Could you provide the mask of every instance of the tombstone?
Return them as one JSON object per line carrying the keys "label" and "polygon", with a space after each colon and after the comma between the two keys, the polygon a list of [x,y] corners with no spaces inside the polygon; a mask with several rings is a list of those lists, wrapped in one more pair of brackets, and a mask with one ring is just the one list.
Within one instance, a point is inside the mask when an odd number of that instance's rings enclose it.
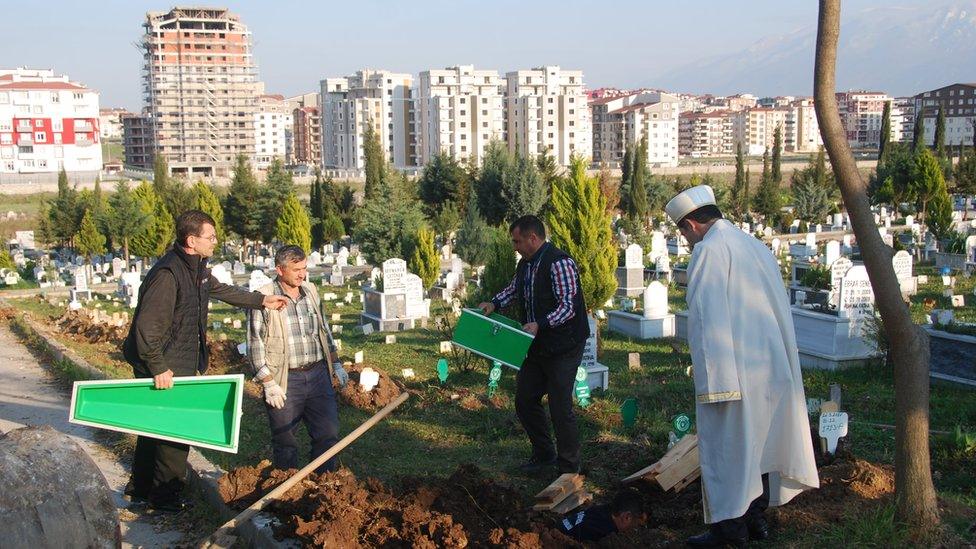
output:
{"label": "tombstone", "polygon": [[832,228],[836,229],[840,229],[844,227],[843,214],[841,213],[835,213],[832,217]]}
{"label": "tombstone", "polygon": [[655,268],[657,278],[660,279],[662,274],[670,282],[672,274],[670,263],[670,258],[668,254],[663,254],[658,256],[656,261]]}
{"label": "tombstone", "polygon": [[223,264],[218,264],[211,269],[211,274],[220,282],[227,285],[233,284],[233,277],[227,270]]}
{"label": "tombstone", "polygon": [[416,318],[425,318],[429,317],[429,301],[425,300],[424,295],[423,283],[421,277],[408,272],[404,278],[404,285],[406,297],[406,316]]}
{"label": "tombstone", "polygon": [[656,261],[657,258],[668,253],[667,248],[667,241],[662,231],[653,231],[651,241],[651,250],[648,255],[648,258],[652,261]]}
{"label": "tombstone", "polygon": [[888,233],[887,228],[883,227],[879,227],[878,230],[881,237],[885,244],[890,247],[893,246],[893,239],[892,235]]}
{"label": "tombstone", "polygon": [[771,242],[771,248],[773,255],[778,257],[780,255],[781,247],[781,242],[779,238],[773,238]]}
{"label": "tombstone", "polygon": [[910,229],[914,228],[915,225],[914,220],[914,216],[908,214],[905,218],[905,226]]}
{"label": "tombstone", "polygon": [[337,263],[331,267],[331,274],[329,280],[330,285],[335,286],[341,286],[345,283],[345,279],[342,270],[342,266]]}
{"label": "tombstone", "polygon": [[830,264],[831,274],[831,285],[829,302],[832,306],[837,307],[839,303],[840,295],[841,281],[853,265],[852,261],[845,257],[841,257]]}
{"label": "tombstone", "polygon": [[307,268],[315,268],[320,264],[322,260],[321,255],[317,250],[308,255],[307,260]]}
{"label": "tombstone", "polygon": [[15,271],[10,271],[4,274],[4,281],[5,285],[9,286],[16,285],[20,281],[19,274]]}
{"label": "tombstone", "polygon": [[616,272],[618,284],[617,294],[621,296],[634,296],[643,294],[644,284],[644,277],[643,254],[642,248],[636,244],[630,244],[625,251],[625,262],[623,267],[618,267]]}
{"label": "tombstone", "polygon": [[464,265],[462,260],[455,255],[451,259],[451,264],[450,271],[459,275],[463,275],[463,269]]}
{"label": "tombstone", "polygon": [[366,266],[367,262],[364,256],[360,254],[360,255],[355,256],[355,266],[360,267]]}
{"label": "tombstone", "polygon": [[645,319],[660,318],[669,314],[667,287],[657,281],[652,281],[645,290],[643,296],[643,315]]}
{"label": "tombstone", "polygon": [[336,256],[335,264],[339,266],[348,266],[348,262],[349,252],[344,246]]}
{"label": "tombstone", "polygon": [[830,265],[834,263],[840,256],[841,252],[840,251],[841,246],[839,241],[835,240],[831,240],[826,243],[825,258],[825,264]]}
{"label": "tombstone", "polygon": [[125,263],[123,259],[119,258],[112,259],[111,265],[113,278],[119,279],[125,271]]}
{"label": "tombstone", "polygon": [[816,224],[814,227],[814,231],[815,233],[819,233],[823,232],[823,226],[820,224]]}
{"label": "tombstone", "polygon": [[405,285],[404,278],[407,273],[406,262],[402,259],[396,258],[392,258],[383,262],[382,266],[383,278],[383,289],[384,293],[401,293],[405,291]]}
{"label": "tombstone", "polygon": [[888,217],[887,207],[886,206],[882,206],[880,209],[880,217],[885,218],[883,217]]}
{"label": "tombstone", "polygon": [[805,239],[805,246],[809,249],[811,248],[815,250],[817,246],[816,241],[816,233],[807,233]]}
{"label": "tombstone", "polygon": [[770,227],[766,226],[763,230],[763,237],[766,238],[770,238],[774,235],[772,227]]}
{"label": "tombstone", "polygon": [[450,261],[451,257],[451,248],[449,244],[446,244],[441,247],[440,252],[441,250],[441,256],[442,260],[446,261]]}
{"label": "tombstone", "polygon": [[675,333],[675,316],[669,312],[667,286],[658,281],[652,281],[645,289],[643,293],[643,314],[639,315],[623,311],[610,311],[608,315],[609,319],[609,331],[619,333],[628,337],[642,340],[667,337],[673,337]]}
{"label": "tombstone", "polygon": [[864,266],[859,265],[851,268],[841,281],[840,299],[838,308],[839,314],[842,318],[850,319],[850,336],[855,337],[863,336],[865,321],[874,314],[874,295],[867,272]]}
{"label": "tombstone", "polygon": [[121,296],[126,299],[130,308],[135,308],[138,303],[139,290],[141,286],[141,274],[136,272],[123,273],[120,279],[119,285]]}
{"label": "tombstone", "polygon": [[913,258],[907,251],[901,250],[894,255],[892,259],[892,265],[902,292],[903,296],[910,296],[917,294],[917,281],[913,276]]}
{"label": "tombstone", "polygon": [[973,262],[976,258],[976,235],[971,235],[966,238],[965,245],[965,253],[967,262]]}
{"label": "tombstone", "polygon": [[606,390],[609,384],[609,371],[607,367],[597,362],[597,332],[596,321],[591,315],[588,319],[590,334],[585,344],[581,365],[587,373],[586,383],[591,390],[598,388]]}
{"label": "tombstone", "polygon": [[382,270],[375,267],[371,269],[369,279],[370,286],[375,288],[379,280],[382,276]]}
{"label": "tombstone", "polygon": [[248,289],[253,292],[273,281],[261,270],[255,270],[251,272],[248,284]]}

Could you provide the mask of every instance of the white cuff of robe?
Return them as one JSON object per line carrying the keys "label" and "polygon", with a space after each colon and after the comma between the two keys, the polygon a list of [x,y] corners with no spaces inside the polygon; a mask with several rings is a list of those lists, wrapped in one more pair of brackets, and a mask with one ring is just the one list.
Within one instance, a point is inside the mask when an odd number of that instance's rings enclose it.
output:
{"label": "white cuff of robe", "polygon": [[725,392],[716,392],[697,395],[697,402],[703,404],[742,400],[741,393],[738,391],[727,391]]}

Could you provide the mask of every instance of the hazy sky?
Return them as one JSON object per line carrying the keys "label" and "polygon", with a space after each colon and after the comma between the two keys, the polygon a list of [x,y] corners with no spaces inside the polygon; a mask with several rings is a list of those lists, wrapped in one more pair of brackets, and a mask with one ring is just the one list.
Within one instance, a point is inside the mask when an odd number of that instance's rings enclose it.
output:
{"label": "hazy sky", "polygon": [[[345,75],[366,66],[416,74],[423,70],[463,64],[506,71],[549,64],[583,70],[588,88],[655,86],[657,76],[684,63],[744,48],[764,37],[787,33],[816,23],[817,2],[813,0],[706,0],[678,2],[655,0],[605,2],[504,0],[478,2],[473,0],[359,0],[354,2],[278,0],[264,1],[251,0],[222,4],[241,16],[253,33],[255,60],[268,92],[290,95],[317,90],[320,78]],[[137,110],[141,107],[141,54],[133,44],[139,40],[146,11],[168,10],[173,5],[117,0],[23,2],[0,0],[0,33],[4,43],[0,50],[0,67],[51,68],[100,91],[102,107],[117,106]],[[889,3],[882,0],[846,0],[844,13]],[[743,90],[759,94],[790,93],[798,90]],[[708,91],[708,75],[702,75],[697,91]],[[901,5],[921,5],[925,0],[898,0]]]}

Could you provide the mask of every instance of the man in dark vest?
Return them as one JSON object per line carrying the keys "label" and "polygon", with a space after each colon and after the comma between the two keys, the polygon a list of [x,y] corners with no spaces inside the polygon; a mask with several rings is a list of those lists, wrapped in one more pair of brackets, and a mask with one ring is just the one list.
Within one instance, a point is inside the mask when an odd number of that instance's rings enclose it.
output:
{"label": "man in dark vest", "polygon": [[[214,220],[203,211],[191,210],[180,215],[176,222],[176,241],[172,249],[160,258],[148,273],[140,288],[138,303],[128,335],[123,344],[123,356],[132,366],[136,378],[153,378],[156,390],[173,388],[173,376],[190,376],[205,372],[208,366],[206,335],[208,304],[211,297],[237,307],[281,309],[286,303],[284,296],[269,296],[220,283],[211,274],[206,261],[213,253],[217,240]],[[147,501],[153,509],[166,512],[180,511],[183,507],[182,492],[186,470],[188,445],[141,436],[137,440],[130,481],[124,492],[133,501]]]}
{"label": "man in dark vest", "polygon": [[[489,301],[478,305],[486,315],[516,302],[521,306],[523,329],[536,336],[518,373],[515,403],[517,414],[532,444],[532,456],[519,469],[534,476],[555,465],[560,473],[577,473],[580,468],[580,445],[576,419],[573,407],[573,394],[576,372],[581,363],[585,341],[590,335],[576,262],[568,254],[546,241],[545,227],[538,217],[527,214],[510,225],[513,246],[521,256],[512,282]],[[541,401],[546,394],[557,443],[554,447],[546,414]]]}

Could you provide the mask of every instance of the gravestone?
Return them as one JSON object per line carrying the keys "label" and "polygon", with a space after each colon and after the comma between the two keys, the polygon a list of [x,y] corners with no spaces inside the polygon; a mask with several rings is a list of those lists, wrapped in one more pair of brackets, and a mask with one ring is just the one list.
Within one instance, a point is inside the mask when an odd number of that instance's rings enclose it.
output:
{"label": "gravestone", "polygon": [[211,273],[213,277],[223,284],[233,284],[233,279],[232,275],[228,272],[223,264],[218,264],[211,269]]}
{"label": "gravestone", "polygon": [[840,299],[838,309],[840,317],[851,319],[851,336],[863,336],[865,323],[874,313],[874,295],[867,272],[864,266],[859,265],[851,268],[841,281]]}
{"label": "gravestone", "polygon": [[321,264],[322,260],[321,254],[317,250],[308,255],[307,262],[307,267],[314,268]]}
{"label": "gravestone", "polygon": [[248,289],[253,292],[273,281],[261,270],[255,270],[251,272],[248,284]]}
{"label": "gravestone", "polygon": [[392,258],[383,262],[382,266],[383,284],[383,289],[384,293],[401,293],[405,291],[405,285],[404,278],[407,273],[406,262],[402,259],[396,258]]}
{"label": "gravestone", "polygon": [[658,281],[652,281],[643,292],[643,314],[639,315],[624,311],[610,311],[608,315],[609,320],[608,329],[614,333],[619,333],[628,337],[642,340],[667,337],[674,337],[676,328],[675,316],[669,312],[667,286]]}
{"label": "gravestone", "polygon": [[617,294],[623,296],[632,296],[639,295],[643,292],[644,281],[643,249],[637,244],[630,244],[625,251],[625,261],[624,266],[617,268],[617,277],[618,287]]}
{"label": "gravestone", "polygon": [[125,263],[123,259],[119,258],[112,259],[111,265],[113,278],[119,278],[126,271],[125,267]]}
{"label": "gravestone", "polygon": [[425,318],[429,317],[429,301],[425,300],[422,279],[418,276],[408,272],[403,278],[406,297],[406,316],[416,318]]}
{"label": "gravestone", "polygon": [[655,269],[658,279],[660,279],[662,275],[670,282],[672,274],[670,263],[670,258],[668,254],[659,255],[656,260]]}
{"label": "gravestone", "polygon": [[841,257],[830,264],[831,274],[830,304],[836,308],[839,303],[841,282],[846,274],[853,267],[853,263],[849,258]]}
{"label": "gravestone", "polygon": [[586,382],[591,390],[597,388],[607,389],[609,383],[608,368],[597,362],[597,328],[595,319],[589,315],[588,320],[590,334],[585,344],[581,365],[585,370],[587,374]]}
{"label": "gravestone", "polygon": [[841,246],[839,241],[835,240],[831,240],[826,243],[825,250],[825,264],[830,265],[834,263],[840,256],[841,254],[840,250]]}
{"label": "gravestone", "polygon": [[651,249],[648,255],[648,259],[653,262],[662,255],[667,255],[668,251],[667,248],[667,241],[663,232],[659,231],[653,231],[651,241]]}
{"label": "gravestone", "polygon": [[140,273],[136,272],[123,273],[120,279],[119,286],[121,297],[127,299],[129,308],[135,308],[138,304],[139,290],[141,286],[141,280]]}
{"label": "gravestone", "polygon": [[331,274],[329,280],[330,285],[335,286],[340,286],[345,284],[345,280],[344,276],[342,272],[342,266],[337,263],[331,267]]}
{"label": "gravestone", "polygon": [[913,276],[913,258],[906,250],[896,252],[892,259],[892,265],[896,275],[903,296],[910,296],[917,294],[917,281]]}

